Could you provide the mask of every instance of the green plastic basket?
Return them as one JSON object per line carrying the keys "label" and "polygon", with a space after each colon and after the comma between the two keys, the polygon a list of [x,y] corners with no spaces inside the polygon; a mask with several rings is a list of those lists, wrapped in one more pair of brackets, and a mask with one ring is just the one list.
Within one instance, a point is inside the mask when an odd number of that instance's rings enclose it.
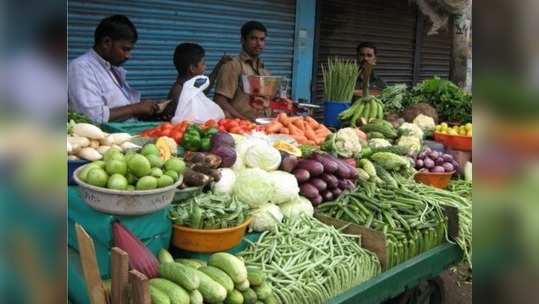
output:
{"label": "green plastic basket", "polygon": [[113,133],[120,132],[125,132],[134,135],[138,134],[143,131],[149,128],[153,128],[163,122],[145,122],[139,121],[141,122],[110,122],[102,124],[101,127],[105,132]]}

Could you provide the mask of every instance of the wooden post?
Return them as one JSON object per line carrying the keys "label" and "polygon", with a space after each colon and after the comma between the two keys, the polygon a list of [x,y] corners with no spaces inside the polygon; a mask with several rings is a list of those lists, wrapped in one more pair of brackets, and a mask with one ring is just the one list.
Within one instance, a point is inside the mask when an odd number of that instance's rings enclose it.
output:
{"label": "wooden post", "polygon": [[106,298],[105,291],[102,283],[96,256],[94,244],[92,239],[80,224],[76,223],[75,226],[82,268],[90,301],[91,304],[103,304],[107,303]]}
{"label": "wooden post", "polygon": [[112,304],[128,304],[128,295],[129,287],[128,276],[129,268],[128,264],[129,262],[129,258],[128,254],[119,248],[114,246],[111,251],[111,275],[112,283],[111,288],[112,300]]}
{"label": "wooden post", "polygon": [[452,28],[453,34],[453,42],[451,66],[451,80],[459,86],[469,89],[471,80],[469,79],[470,75],[468,66],[472,56],[471,45],[471,21],[468,16],[471,16],[471,3],[459,14],[454,16]]}
{"label": "wooden post", "polygon": [[129,280],[131,287],[131,292],[132,304],[151,304],[151,301],[149,291],[149,282],[146,276],[138,271],[134,269],[129,272]]}

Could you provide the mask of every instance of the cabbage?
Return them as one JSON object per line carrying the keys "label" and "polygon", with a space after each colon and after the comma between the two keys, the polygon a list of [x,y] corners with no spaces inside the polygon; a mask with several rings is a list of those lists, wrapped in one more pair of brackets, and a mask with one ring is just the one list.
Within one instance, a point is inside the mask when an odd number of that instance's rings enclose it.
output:
{"label": "cabbage", "polygon": [[252,209],[271,201],[274,192],[272,179],[271,175],[267,172],[258,168],[248,168],[239,172],[236,178],[236,181],[233,188],[233,194],[240,200],[248,204]]}
{"label": "cabbage", "polygon": [[397,144],[399,146],[403,146],[409,148],[411,152],[418,153],[421,149],[421,140],[418,138],[414,136],[401,136],[398,141]]}
{"label": "cabbage", "polygon": [[276,170],[279,166],[281,162],[281,156],[280,152],[269,144],[261,140],[259,140],[246,150],[244,157],[244,161],[247,166],[253,168],[259,168],[268,171]]}
{"label": "cabbage", "polygon": [[273,204],[264,204],[259,208],[251,213],[251,218],[250,229],[254,231],[261,232],[265,231],[272,230],[282,221],[283,215],[280,210],[279,207]]}
{"label": "cabbage", "polygon": [[282,204],[279,206],[283,215],[288,218],[296,218],[303,214],[309,216],[313,216],[314,212],[314,208],[309,200],[301,196],[296,196],[296,198],[287,202]]}
{"label": "cabbage", "polygon": [[236,175],[232,169],[226,168],[224,168],[219,170],[221,175],[221,177],[218,182],[214,184],[213,188],[214,192],[219,193],[228,193],[232,192],[236,179]]}
{"label": "cabbage", "polygon": [[298,196],[299,192],[299,187],[298,182],[294,175],[287,172],[281,171],[273,171],[269,173],[272,178],[273,187],[274,191],[271,201],[276,204],[280,204],[291,200]]}
{"label": "cabbage", "polygon": [[391,146],[391,144],[388,140],[380,138],[373,138],[375,139],[370,139],[368,142],[368,146],[371,148],[380,148],[387,147]]}

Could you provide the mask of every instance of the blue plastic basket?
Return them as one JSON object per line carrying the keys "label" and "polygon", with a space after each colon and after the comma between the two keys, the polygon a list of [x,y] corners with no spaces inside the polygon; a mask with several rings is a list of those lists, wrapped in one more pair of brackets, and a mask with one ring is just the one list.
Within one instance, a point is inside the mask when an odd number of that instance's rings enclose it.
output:
{"label": "blue plastic basket", "polygon": [[326,101],[324,104],[324,124],[329,127],[338,128],[340,127],[341,123],[338,117],[341,112],[347,109],[351,106],[351,102],[344,102]]}
{"label": "blue plastic basket", "polygon": [[90,162],[86,160],[68,160],[68,185],[77,185],[73,178],[73,172],[78,168],[81,166],[86,164]]}
{"label": "blue plastic basket", "polygon": [[159,121],[149,122],[144,122],[141,121],[137,122],[110,122],[102,124],[101,127],[105,132],[113,133],[120,132],[124,132],[128,133],[132,135],[138,134],[143,131],[147,129],[155,127],[163,122]]}

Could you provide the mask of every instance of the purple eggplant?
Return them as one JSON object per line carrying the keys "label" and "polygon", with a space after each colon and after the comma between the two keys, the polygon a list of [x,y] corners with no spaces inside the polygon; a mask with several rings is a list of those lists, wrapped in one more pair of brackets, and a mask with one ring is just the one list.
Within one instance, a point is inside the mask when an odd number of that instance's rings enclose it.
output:
{"label": "purple eggplant", "polygon": [[321,204],[323,200],[322,196],[320,195],[317,196],[311,199],[310,200],[313,206],[315,207]]}
{"label": "purple eggplant", "polygon": [[311,157],[312,160],[315,160],[319,162],[323,165],[325,174],[326,173],[330,173],[331,174],[337,171],[338,167],[337,163],[329,157],[326,155],[318,153],[314,153]]}
{"label": "purple eggplant", "polygon": [[325,173],[320,176],[322,179],[322,180],[326,182],[328,188],[331,189],[338,187],[338,179],[334,175]]}
{"label": "purple eggplant", "polygon": [[430,168],[430,172],[437,173],[444,173],[445,171],[444,167],[440,166],[437,166],[433,167],[431,170]]}
{"label": "purple eggplant", "polygon": [[312,199],[318,196],[320,196],[319,192],[316,187],[311,184],[307,182],[307,183],[302,184],[300,187],[300,194],[310,199]]}
{"label": "purple eggplant", "polygon": [[296,156],[288,154],[286,154],[283,158],[279,169],[286,172],[291,172],[294,170],[298,163],[298,160]]}
{"label": "purple eggplant", "polygon": [[324,166],[319,161],[313,160],[302,160],[300,161],[299,161],[296,168],[301,169],[303,169],[308,170],[311,176],[316,176],[321,175],[324,171]]}
{"label": "purple eggplant", "polygon": [[309,183],[316,187],[318,190],[319,191],[323,191],[327,189],[327,184],[323,179],[319,178],[313,178],[309,180]]}
{"label": "purple eggplant", "polygon": [[294,175],[300,184],[301,183],[308,181],[311,177],[310,172],[305,169],[295,169],[293,172]]}
{"label": "purple eggplant", "polygon": [[453,165],[449,162],[447,162],[442,165],[443,169],[444,167],[445,172],[453,172],[455,169]]}
{"label": "purple eggplant", "polygon": [[434,161],[428,157],[424,159],[424,167],[428,169],[430,169],[434,167],[435,165]]}

